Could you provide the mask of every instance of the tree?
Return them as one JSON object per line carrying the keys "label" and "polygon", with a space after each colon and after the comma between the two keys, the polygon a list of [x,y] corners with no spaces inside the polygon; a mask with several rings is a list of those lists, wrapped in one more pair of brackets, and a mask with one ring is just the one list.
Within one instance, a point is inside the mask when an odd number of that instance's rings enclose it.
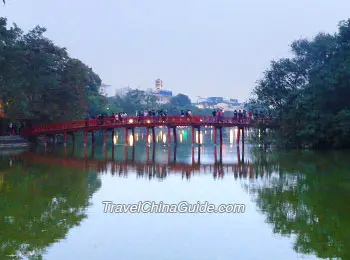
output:
{"label": "tree", "polygon": [[277,132],[279,144],[290,147],[299,147],[328,148],[332,147],[341,148],[350,147],[350,126],[347,122],[350,109],[348,98],[350,94],[350,51],[349,42],[350,20],[339,23],[339,33],[332,35],[321,33],[311,40],[302,39],[294,42],[291,46],[294,57],[272,62],[270,67],[255,87],[254,93],[258,102],[272,109],[273,114],[279,116],[281,131]]}
{"label": "tree", "polygon": [[77,59],[70,58],[65,48],[58,47],[51,41],[44,37],[45,28],[38,26],[32,30],[25,34],[15,25],[7,29],[7,22],[5,18],[0,18],[0,38],[2,42],[0,46],[0,98],[6,101],[5,111],[6,115],[13,119],[30,119],[42,122],[53,122],[77,119],[81,118],[88,112],[99,110],[105,105],[105,98],[99,94],[99,87],[101,84],[101,80],[97,74],[90,68]]}
{"label": "tree", "polygon": [[171,105],[174,106],[179,107],[183,107],[190,106],[191,105],[191,101],[189,97],[183,94],[179,94],[173,97],[172,98],[170,102]]}

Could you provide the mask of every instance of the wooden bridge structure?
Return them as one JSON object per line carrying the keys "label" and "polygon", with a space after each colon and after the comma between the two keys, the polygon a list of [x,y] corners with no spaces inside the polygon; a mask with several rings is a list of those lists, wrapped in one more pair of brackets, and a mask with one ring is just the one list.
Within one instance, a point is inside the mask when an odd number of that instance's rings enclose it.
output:
{"label": "wooden bridge structure", "polygon": [[95,138],[94,131],[100,130],[104,131],[103,143],[105,146],[108,138],[108,133],[111,132],[112,142],[114,139],[115,129],[123,129],[125,133],[125,143],[127,143],[130,130],[134,138],[136,128],[146,128],[146,135],[149,136],[152,131],[152,139],[147,137],[147,142],[151,142],[155,143],[155,127],[167,127],[168,131],[168,142],[171,142],[171,136],[173,136],[173,142],[177,144],[177,127],[192,127],[192,144],[195,144],[195,131],[198,131],[198,142],[200,145],[200,133],[201,127],[210,127],[214,128],[214,144],[217,144],[217,137],[219,134],[219,142],[222,146],[223,138],[222,129],[225,127],[234,127],[238,128],[236,140],[238,146],[241,139],[244,144],[245,129],[249,128],[262,126],[271,128],[276,125],[272,119],[264,118],[255,119],[247,118],[241,119],[230,117],[196,116],[187,117],[179,116],[147,116],[143,117],[129,116],[119,120],[114,117],[104,117],[102,120],[98,119],[89,119],[77,121],[53,124],[44,124],[37,126],[24,128],[21,133],[22,136],[30,138],[37,137],[44,137],[44,143],[46,146],[48,137],[55,137],[55,135],[63,135],[64,145],[67,146],[68,135],[71,135],[74,144],[74,133],[79,132],[84,132],[84,145],[86,147],[89,133],[91,133],[91,141],[94,146]]}

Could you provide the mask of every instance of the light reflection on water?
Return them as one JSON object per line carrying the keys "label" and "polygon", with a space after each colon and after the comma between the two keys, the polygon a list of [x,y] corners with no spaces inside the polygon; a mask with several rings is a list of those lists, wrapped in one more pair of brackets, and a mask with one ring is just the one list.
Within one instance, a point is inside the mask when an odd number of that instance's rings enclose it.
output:
{"label": "light reflection on water", "polygon": [[[6,236],[0,236],[3,252],[19,255],[20,251],[44,256],[44,259],[260,259],[295,259],[302,256],[306,259],[316,259],[315,255],[347,258],[349,247],[348,233],[350,208],[344,201],[349,191],[349,181],[346,177],[349,166],[347,153],[321,155],[317,154],[258,150],[251,148],[248,143],[243,147],[235,144],[235,131],[228,131],[221,149],[205,141],[202,146],[184,144],[164,146],[164,137],[168,138],[167,131],[160,134],[160,143],[148,145],[141,142],[152,137],[137,133],[127,146],[118,143],[124,136],[114,136],[113,145],[91,147],[62,150],[58,149],[38,153],[26,152],[11,158],[11,168],[7,156],[2,159],[7,166],[0,173],[0,197],[4,200],[0,207],[5,218],[0,217],[0,230]],[[121,203],[136,203],[140,201],[150,201],[170,203],[207,201],[216,205],[224,203],[245,203],[247,212],[240,214],[103,214],[103,204],[105,200]],[[310,217],[323,220],[322,225],[310,224]],[[326,169],[330,174],[319,176],[318,169]],[[320,238],[317,234],[329,234],[329,241]],[[209,129],[204,135],[205,140],[209,140],[212,133]],[[179,141],[185,138],[186,132],[179,131]],[[324,194],[319,192],[320,186],[329,191]],[[67,209],[80,211],[73,214]],[[34,222],[41,218],[43,222]]]}

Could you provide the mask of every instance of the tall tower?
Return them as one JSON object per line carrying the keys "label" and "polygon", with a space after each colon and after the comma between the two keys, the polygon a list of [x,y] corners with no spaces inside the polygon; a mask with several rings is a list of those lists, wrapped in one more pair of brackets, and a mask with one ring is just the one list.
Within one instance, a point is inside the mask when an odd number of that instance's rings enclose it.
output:
{"label": "tall tower", "polygon": [[155,82],[155,86],[156,92],[159,92],[163,87],[163,81],[161,79],[157,79]]}

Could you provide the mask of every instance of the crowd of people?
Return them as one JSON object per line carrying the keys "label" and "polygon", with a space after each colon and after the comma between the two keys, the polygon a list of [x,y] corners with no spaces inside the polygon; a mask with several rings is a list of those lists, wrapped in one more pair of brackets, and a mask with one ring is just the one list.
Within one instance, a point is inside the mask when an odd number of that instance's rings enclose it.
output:
{"label": "crowd of people", "polygon": [[8,126],[8,134],[11,135],[16,135],[20,134],[22,130],[24,127],[24,123],[22,122],[21,121],[18,128],[17,123],[14,123],[10,122]]}
{"label": "crowd of people", "polygon": [[[215,109],[212,111],[212,115],[214,122],[222,122],[223,119],[231,118],[235,122],[242,122],[248,119],[250,120],[255,119],[267,117],[263,111],[241,110],[234,110],[233,115],[229,117],[227,116],[224,117],[224,111],[220,109]],[[152,117],[153,120],[166,122],[165,121],[168,115],[168,111],[162,109],[158,110],[136,111],[137,122],[143,122],[144,119]],[[89,117],[85,120],[92,119],[97,119],[99,124],[103,124],[107,120],[112,123],[121,122],[125,121],[126,119],[131,117],[125,112],[120,112],[116,114],[111,112],[111,115],[105,114],[100,114],[95,117]],[[180,117],[192,117],[192,110],[180,110]]]}

